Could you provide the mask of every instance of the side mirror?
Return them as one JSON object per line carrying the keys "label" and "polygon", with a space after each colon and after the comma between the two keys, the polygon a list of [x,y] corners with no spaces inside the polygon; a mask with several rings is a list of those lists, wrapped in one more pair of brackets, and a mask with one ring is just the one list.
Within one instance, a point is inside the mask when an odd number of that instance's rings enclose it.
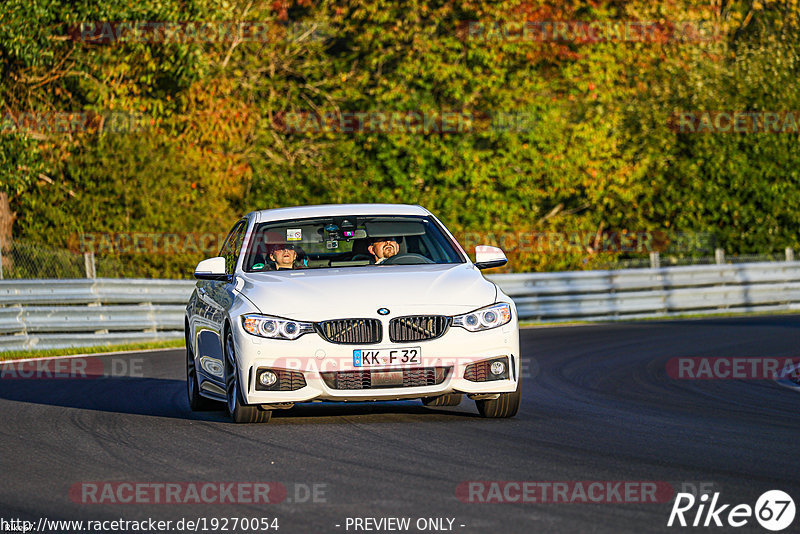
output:
{"label": "side mirror", "polygon": [[194,274],[195,278],[202,280],[230,280],[230,275],[226,273],[225,257],[215,257],[200,261],[196,266]]}
{"label": "side mirror", "polygon": [[507,263],[507,257],[501,249],[497,247],[485,245],[478,245],[475,249],[475,265],[479,270],[503,266]]}

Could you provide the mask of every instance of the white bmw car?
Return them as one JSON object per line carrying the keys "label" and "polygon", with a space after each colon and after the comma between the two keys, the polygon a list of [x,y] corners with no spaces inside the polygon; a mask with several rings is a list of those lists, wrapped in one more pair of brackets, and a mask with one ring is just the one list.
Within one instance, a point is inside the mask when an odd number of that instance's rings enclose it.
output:
{"label": "white bmw car", "polygon": [[433,214],[418,205],[354,204],[284,208],[251,212],[234,224],[218,256],[199,262],[195,271],[197,284],[186,309],[187,389],[192,410],[214,409],[222,401],[234,422],[268,422],[273,410],[291,408],[297,403],[328,401],[374,401],[420,399],[428,406],[455,406],[466,396],[475,401],[480,415],[493,418],[514,417],[520,405],[520,356],[517,313],[513,301],[479,271],[506,264],[506,257],[498,247],[478,246],[474,263],[451,234]]}

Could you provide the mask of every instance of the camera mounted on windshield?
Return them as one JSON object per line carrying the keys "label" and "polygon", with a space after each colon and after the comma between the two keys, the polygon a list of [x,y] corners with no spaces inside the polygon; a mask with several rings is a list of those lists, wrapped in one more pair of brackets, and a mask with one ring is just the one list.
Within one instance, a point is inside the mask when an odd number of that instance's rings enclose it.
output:
{"label": "camera mounted on windshield", "polygon": [[339,217],[334,219],[321,230],[327,249],[337,249],[339,245],[339,241],[344,241],[348,242],[354,239],[359,239],[367,237],[366,230],[358,228],[358,219],[353,217]]}

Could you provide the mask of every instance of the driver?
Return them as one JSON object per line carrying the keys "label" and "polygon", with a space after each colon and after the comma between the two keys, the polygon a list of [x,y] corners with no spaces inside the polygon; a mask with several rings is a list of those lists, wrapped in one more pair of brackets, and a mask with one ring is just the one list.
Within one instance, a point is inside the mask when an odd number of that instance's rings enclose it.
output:
{"label": "driver", "polygon": [[396,237],[375,237],[371,239],[371,243],[367,250],[374,256],[374,264],[379,264],[389,258],[398,254],[399,250],[399,246]]}
{"label": "driver", "polygon": [[272,251],[269,256],[275,265],[275,270],[294,269],[303,268],[303,264],[298,260],[298,252],[302,253],[302,249],[296,245],[288,244],[277,244],[272,247]]}

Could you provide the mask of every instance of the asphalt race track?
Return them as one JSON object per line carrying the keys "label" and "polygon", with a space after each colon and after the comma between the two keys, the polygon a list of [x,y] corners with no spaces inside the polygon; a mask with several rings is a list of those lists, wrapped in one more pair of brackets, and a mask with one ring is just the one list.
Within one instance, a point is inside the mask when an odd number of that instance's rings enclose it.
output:
{"label": "asphalt race track", "polygon": [[[458,500],[456,489],[468,481],[586,482],[655,481],[675,489],[702,487],[720,493],[720,503],[755,505],[758,496],[770,489],[784,490],[800,505],[800,393],[767,380],[679,380],[668,377],[665,362],[676,356],[797,357],[800,344],[800,315],[522,329],[524,372],[523,406],[516,419],[484,421],[467,398],[456,408],[428,409],[418,401],[371,404],[314,404],[276,413],[269,425],[230,424],[222,412],[190,413],[186,400],[183,350],[152,352],[112,357],[124,376],[101,379],[0,379],[0,514],[1,518],[86,520],[147,519],[278,518],[280,532],[361,532],[347,518],[411,518],[411,533],[420,518],[452,518],[452,531],[467,533],[542,532],[725,532],[732,528],[666,528],[672,502],[586,503],[480,503]],[[277,482],[287,489],[286,498],[271,504],[220,504],[84,503],[78,486],[91,481],[120,483],[225,482]],[[736,532],[768,532],[753,519]],[[800,517],[784,532],[800,532]]]}

